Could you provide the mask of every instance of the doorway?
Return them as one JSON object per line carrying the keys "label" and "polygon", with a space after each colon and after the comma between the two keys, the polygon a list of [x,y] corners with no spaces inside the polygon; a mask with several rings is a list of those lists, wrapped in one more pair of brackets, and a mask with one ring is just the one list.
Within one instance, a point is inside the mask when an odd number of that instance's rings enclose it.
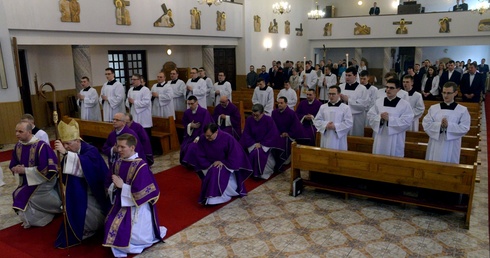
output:
{"label": "doorway", "polygon": [[215,80],[217,80],[219,72],[224,72],[227,80],[232,85],[232,90],[236,90],[236,63],[235,48],[214,48],[214,62]]}

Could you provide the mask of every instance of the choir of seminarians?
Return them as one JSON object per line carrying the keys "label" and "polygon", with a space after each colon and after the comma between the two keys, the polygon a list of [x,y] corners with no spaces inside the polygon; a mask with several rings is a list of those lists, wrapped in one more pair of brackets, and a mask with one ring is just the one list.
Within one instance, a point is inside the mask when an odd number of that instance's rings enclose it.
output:
{"label": "choir of seminarians", "polygon": [[[149,136],[140,124],[133,120],[131,116],[138,116],[143,124],[151,120],[151,114],[162,117],[175,116],[175,110],[184,110],[182,103],[189,106],[183,116],[184,136],[180,155],[182,164],[192,166],[202,179],[199,204],[210,205],[228,202],[234,196],[244,196],[247,192],[243,184],[249,176],[267,179],[289,159],[291,142],[306,139],[309,145],[315,145],[316,130],[321,133],[321,148],[347,150],[347,134],[359,135],[364,128],[365,113],[368,108],[367,121],[374,132],[373,153],[404,157],[405,130],[418,128],[418,121],[424,110],[420,93],[413,91],[413,78],[408,75],[403,77],[403,85],[408,93],[400,96],[401,86],[398,79],[389,79],[384,89],[368,94],[367,83],[368,73],[361,74],[361,85],[356,80],[357,70],[348,68],[345,73],[346,83],[339,86],[331,86],[325,82],[324,96],[328,86],[328,103],[321,106],[308,82],[314,74],[309,63],[303,77],[306,99],[301,102],[295,114],[293,105],[288,108],[288,95],[294,102],[296,95],[287,94],[289,83],[278,97],[278,109],[273,111],[273,90],[260,80],[252,98],[252,115],[248,117],[242,135],[239,110],[231,101],[231,85],[225,81],[224,73],[220,72],[214,88],[216,105],[212,118],[206,108],[206,94],[208,90],[205,81],[198,77],[197,69],[193,67],[187,86],[178,77],[177,70],[171,70],[171,81],[165,82],[165,73],[159,72],[151,91],[143,85],[138,74],[133,75],[133,86],[128,93],[126,104],[134,114],[123,114],[125,94],[122,85],[114,79],[114,69],[106,68],[107,81],[102,88],[100,98],[85,76],[81,81],[83,89],[78,95],[78,103],[81,108],[82,119],[99,121],[100,117],[98,98],[103,109],[104,121],[112,121],[115,129],[107,138],[102,151],[109,157],[109,169],[97,149],[81,140],[77,122],[73,120],[68,124],[61,122],[58,126],[61,138],[55,141],[55,149],[62,154],[61,166],[66,194],[66,212],[68,227],[62,222],[55,245],[60,248],[70,247],[93,235],[105,223],[103,246],[110,246],[115,257],[126,257],[128,253],[140,253],[146,248],[162,240],[166,233],[166,228],[159,225],[155,204],[159,197],[159,189],[147,162],[153,160]],[[57,158],[48,143],[33,136],[33,119],[24,118],[16,127],[17,143],[9,166],[12,172],[19,175],[21,184],[14,192],[13,205],[25,228],[47,225],[61,209],[61,201],[56,188]],[[461,139],[470,129],[470,118],[467,108],[454,102],[458,86],[449,80],[442,88],[443,103],[432,105],[423,120],[423,127],[430,138],[425,159],[459,164]],[[467,80],[469,85],[479,79],[471,72]],[[382,90],[386,93],[384,98],[374,97]],[[141,112],[150,114],[143,117]],[[410,101],[404,100],[406,94]]]}

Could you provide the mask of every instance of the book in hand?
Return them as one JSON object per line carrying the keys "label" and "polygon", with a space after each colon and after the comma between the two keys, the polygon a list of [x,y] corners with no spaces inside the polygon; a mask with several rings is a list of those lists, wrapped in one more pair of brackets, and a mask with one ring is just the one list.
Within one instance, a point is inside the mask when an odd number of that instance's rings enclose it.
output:
{"label": "book in hand", "polygon": [[302,193],[304,188],[302,179],[299,177],[293,181],[293,197],[295,197]]}

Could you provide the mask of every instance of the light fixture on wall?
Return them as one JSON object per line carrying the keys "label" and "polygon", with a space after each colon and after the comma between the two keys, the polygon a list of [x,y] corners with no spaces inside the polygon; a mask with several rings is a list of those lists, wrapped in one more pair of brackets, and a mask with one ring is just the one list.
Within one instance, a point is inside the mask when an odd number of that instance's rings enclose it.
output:
{"label": "light fixture on wall", "polygon": [[274,14],[278,14],[289,13],[291,10],[291,5],[287,2],[282,1],[280,2],[275,3],[272,5],[272,9]]}
{"label": "light fixture on wall", "polygon": [[317,2],[316,0],[316,10],[312,10],[307,14],[309,19],[316,19],[314,20],[321,18],[323,18],[325,14],[326,13],[321,10],[319,10],[318,0]]}
{"label": "light fixture on wall", "polygon": [[280,47],[283,51],[287,48],[288,44],[287,40],[286,39],[282,39],[280,42]]}
{"label": "light fixture on wall", "polygon": [[166,52],[168,56],[171,56],[172,52],[171,48],[168,48]]}
{"label": "light fixture on wall", "polygon": [[358,5],[360,6],[364,3],[362,1],[358,1]]}
{"label": "light fixture on wall", "polygon": [[198,0],[196,1],[200,4],[208,4],[206,5],[210,6],[214,4],[215,5],[219,5],[224,1],[222,0]]}
{"label": "light fixture on wall", "polygon": [[264,39],[263,43],[264,49],[265,47],[268,52],[269,50],[272,46],[272,40],[269,38],[265,39]]}
{"label": "light fixture on wall", "polygon": [[490,0],[478,0],[477,8],[471,11],[474,13],[477,13],[481,15],[488,11],[490,7]]}

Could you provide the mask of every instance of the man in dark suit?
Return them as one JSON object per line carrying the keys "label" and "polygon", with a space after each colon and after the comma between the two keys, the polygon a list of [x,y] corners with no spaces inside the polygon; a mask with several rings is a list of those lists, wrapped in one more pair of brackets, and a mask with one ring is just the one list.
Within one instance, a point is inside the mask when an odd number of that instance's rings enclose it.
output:
{"label": "man in dark suit", "polygon": [[478,67],[479,74],[480,73],[485,74],[489,72],[489,68],[488,64],[485,64],[485,58],[482,58],[481,61],[481,63]]}
{"label": "man in dark suit", "polygon": [[454,82],[458,85],[460,84],[461,76],[461,74],[457,71],[455,69],[455,64],[454,60],[450,60],[447,65],[447,70],[443,72],[440,78],[439,85],[439,92],[441,92],[443,86],[446,82],[450,81]]}
{"label": "man in dark suit", "polygon": [[453,11],[468,11],[468,6],[465,2],[464,4],[464,0],[462,0],[462,4],[459,4],[459,2],[461,1],[457,0],[457,4],[453,6]]}
{"label": "man in dark suit", "polygon": [[377,7],[377,3],[375,1],[373,4],[373,7],[370,8],[369,15],[379,15],[380,13],[380,9],[381,8]]}
{"label": "man in dark suit", "polygon": [[482,73],[477,73],[476,64],[471,62],[468,67],[468,73],[463,74],[461,81],[460,88],[462,95],[463,101],[468,102],[479,102],[483,89],[484,89],[485,77]]}

